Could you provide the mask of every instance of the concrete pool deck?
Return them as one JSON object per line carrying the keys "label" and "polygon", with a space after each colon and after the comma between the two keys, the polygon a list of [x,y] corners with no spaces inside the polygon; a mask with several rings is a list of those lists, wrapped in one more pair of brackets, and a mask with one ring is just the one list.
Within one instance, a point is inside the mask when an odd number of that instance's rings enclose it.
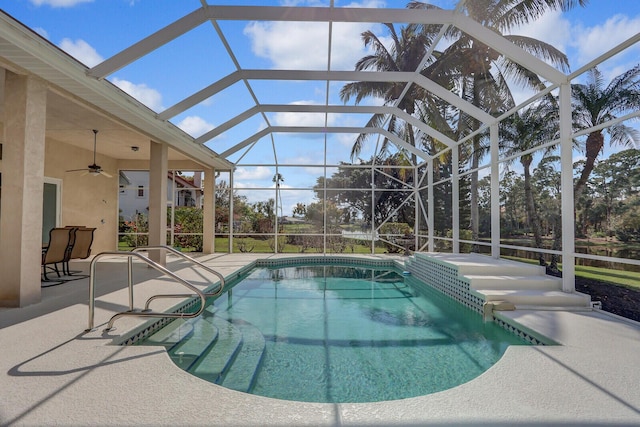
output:
{"label": "concrete pool deck", "polygon": [[[44,289],[41,303],[18,309],[0,309],[0,367],[2,374],[0,393],[0,425],[101,425],[126,425],[325,426],[512,425],[551,426],[640,425],[640,324],[600,311],[517,310],[500,314],[557,342],[559,346],[515,346],[508,348],[501,360],[478,378],[454,388],[425,396],[388,402],[351,404],[326,404],[283,401],[232,391],[196,378],[176,367],[162,348],[112,345],[120,336],[144,323],[144,319],[128,318],[115,321],[116,330],[106,333],[102,331],[111,315],[128,307],[125,262],[108,259],[97,264],[96,329],[86,334],[88,311],[88,278]],[[175,286],[144,266],[135,264],[135,299],[137,307],[161,287],[164,293]],[[258,257],[278,257],[283,255],[235,254],[202,255],[199,260],[226,275],[230,275]],[[205,287],[205,275],[169,257],[169,268]],[[158,310],[176,302],[157,301]],[[71,267],[88,270],[88,262]]]}

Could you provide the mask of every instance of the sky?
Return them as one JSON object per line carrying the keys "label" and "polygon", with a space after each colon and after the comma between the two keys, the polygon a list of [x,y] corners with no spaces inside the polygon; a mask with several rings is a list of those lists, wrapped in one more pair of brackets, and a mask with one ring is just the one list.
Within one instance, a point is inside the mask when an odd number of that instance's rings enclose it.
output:
{"label": "sky", "polygon": [[[89,67],[94,66],[143,38],[200,7],[202,2],[196,0],[4,0],[0,8]],[[110,81],[155,111],[160,112],[235,70],[235,66],[211,24],[205,24],[107,77]],[[324,158],[323,147],[327,144],[327,162],[350,161],[349,154],[355,135],[349,134],[321,135],[277,135],[276,150],[271,145],[270,136],[263,138],[259,147],[232,154],[228,159],[240,162],[235,174],[235,183],[250,200],[264,198],[256,188],[273,188],[274,169],[269,163],[305,165],[280,169],[285,179],[282,186],[283,213],[288,216],[297,202],[309,203],[313,198],[311,188],[314,184]],[[640,0],[590,0],[587,7],[564,12],[550,12],[534,23],[512,31],[545,41],[568,55],[571,71],[577,70],[606,51],[640,31]],[[220,22],[220,27],[238,62],[244,68],[303,69],[323,70],[327,67],[326,24],[298,23],[244,22]],[[254,105],[251,94],[242,83],[232,86],[175,118],[171,121],[193,136],[198,137]],[[333,82],[328,89],[325,82],[284,82],[280,83],[253,81],[251,87],[260,103],[323,103],[342,104],[337,93],[344,82]],[[352,70],[357,60],[368,53],[359,36],[367,28],[384,37],[381,25],[335,23],[333,28],[334,48],[331,53],[332,69]],[[206,144],[220,154],[265,127],[264,121],[258,114]],[[640,45],[634,47],[598,66],[607,80],[634,66],[640,53]],[[330,0],[210,0],[208,4],[231,5],[259,5],[326,6]],[[316,125],[324,123],[324,115],[305,113],[279,113],[267,115],[272,125]],[[334,0],[335,6],[404,8],[408,0]],[[328,117],[328,125],[361,126],[369,119],[368,115],[332,115]],[[372,137],[359,156],[365,160],[374,153],[376,140]],[[455,0],[433,0],[434,4],[449,10],[455,6]],[[528,94],[515,90],[515,97],[524,101]],[[379,103],[379,99],[362,102]]]}

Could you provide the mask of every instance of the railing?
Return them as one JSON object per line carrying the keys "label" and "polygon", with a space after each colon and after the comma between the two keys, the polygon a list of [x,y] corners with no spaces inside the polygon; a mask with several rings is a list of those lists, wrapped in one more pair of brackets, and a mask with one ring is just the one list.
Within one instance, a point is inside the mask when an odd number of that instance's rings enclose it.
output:
{"label": "railing", "polygon": [[[166,250],[187,260],[192,263],[197,265],[216,276],[220,279],[220,284],[216,291],[212,293],[206,293],[204,294],[206,298],[218,296],[222,293],[225,285],[225,280],[223,275],[200,262],[169,246],[160,245],[158,246],[150,246],[140,247],[133,250],[130,252],[137,252],[163,249],[161,250]],[[152,296],[148,299],[145,305],[144,311],[148,311],[150,303],[155,299],[166,298],[183,298],[192,297],[195,295],[189,294],[161,294]]]}
{"label": "railing", "polygon": [[[117,313],[111,317],[105,331],[109,331],[113,329],[113,324],[118,318],[128,316],[167,318],[190,318],[195,317],[202,313],[205,307],[207,297],[219,295],[222,291],[224,286],[224,276],[190,257],[183,254],[170,247],[160,246],[154,247],[137,248],[141,251],[151,249],[164,249],[182,256],[187,259],[219,277],[221,281],[219,286],[216,292],[205,294],[189,282],[169,270],[163,266],[137,252],[125,252],[121,251],[103,252],[96,255],[91,261],[90,268],[89,311],[88,327],[86,331],[94,330],[95,304],[95,271],[96,265],[99,259],[105,256],[119,256],[128,258],[128,279],[129,301],[129,311],[121,312]],[[155,295],[148,299],[145,305],[145,310],[141,311],[134,311],[133,282],[133,257],[138,258],[154,269],[172,278],[189,289],[193,293],[187,294]],[[168,298],[178,298],[199,297],[201,301],[199,309],[193,313],[173,313],[155,312],[148,309],[150,302],[154,299],[163,297]]]}

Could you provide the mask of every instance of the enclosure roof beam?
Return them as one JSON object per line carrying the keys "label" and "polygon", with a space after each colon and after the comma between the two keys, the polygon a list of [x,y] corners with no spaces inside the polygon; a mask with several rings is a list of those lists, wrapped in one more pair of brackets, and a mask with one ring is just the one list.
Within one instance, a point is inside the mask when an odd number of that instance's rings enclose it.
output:
{"label": "enclosure roof beam", "polygon": [[183,17],[125,49],[117,54],[95,66],[87,71],[87,75],[100,79],[102,79],[169,42],[193,29],[207,20],[206,10],[200,8]]}
{"label": "enclosure roof beam", "polygon": [[428,154],[412,146],[395,135],[383,128],[369,127],[324,127],[302,126],[298,127],[292,126],[271,126],[260,131],[229,149],[219,155],[225,158],[250,145],[268,134],[277,133],[351,133],[358,134],[367,133],[371,134],[375,133],[380,134],[399,147],[408,151],[425,160],[429,158]]}
{"label": "enclosure roof beam", "polygon": [[241,113],[224,123],[207,132],[195,140],[196,143],[202,144],[207,142],[239,124],[258,113],[279,112],[304,113],[331,113],[342,114],[346,113],[365,114],[387,114],[394,115],[398,117],[432,137],[448,146],[455,146],[455,141],[428,125],[404,111],[392,106],[362,106],[340,105],[281,104],[260,104],[262,105],[252,107]]}

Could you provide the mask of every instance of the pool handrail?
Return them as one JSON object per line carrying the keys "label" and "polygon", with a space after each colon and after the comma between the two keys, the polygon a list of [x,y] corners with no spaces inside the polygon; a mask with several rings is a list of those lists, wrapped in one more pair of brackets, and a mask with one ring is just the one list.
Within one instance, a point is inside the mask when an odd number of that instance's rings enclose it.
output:
{"label": "pool handrail", "polygon": [[[225,280],[223,275],[200,262],[169,246],[161,245],[149,246],[134,248],[131,252],[136,252],[161,249],[163,250],[167,250],[201,267],[207,271],[212,273],[220,279],[220,284],[216,291],[211,293],[205,293],[205,298],[215,297],[221,294],[225,285]],[[163,298],[182,298],[195,297],[195,295],[189,294],[159,294],[152,296],[146,301],[144,311],[149,311],[150,304],[153,300]]]}
{"label": "pool handrail", "polygon": [[217,291],[213,293],[205,293],[206,296],[209,297],[217,296],[221,294],[225,286],[225,280],[224,276],[220,273],[212,269],[204,264],[189,256],[181,252],[170,246],[164,245],[158,245],[152,246],[137,247],[130,252],[136,252],[154,250],[160,250],[158,249],[166,250],[185,259],[194,264],[195,264],[218,277],[220,281],[220,285]]}
{"label": "pool handrail", "polygon": [[[151,317],[168,318],[192,318],[197,316],[204,311],[206,300],[205,294],[189,282],[177,275],[158,263],[137,252],[121,251],[107,251],[95,255],[90,264],[89,306],[89,318],[88,327],[85,332],[93,331],[94,327],[95,303],[95,267],[99,259],[105,256],[124,256],[128,258],[128,269],[129,311],[121,312],[117,313],[110,318],[105,332],[109,331],[113,328],[113,324],[118,318],[126,316]],[[152,267],[177,281],[192,291],[196,295],[188,295],[192,297],[199,297],[201,301],[199,309],[193,313],[169,313],[148,311],[138,312],[134,311],[132,261],[134,256]]]}

